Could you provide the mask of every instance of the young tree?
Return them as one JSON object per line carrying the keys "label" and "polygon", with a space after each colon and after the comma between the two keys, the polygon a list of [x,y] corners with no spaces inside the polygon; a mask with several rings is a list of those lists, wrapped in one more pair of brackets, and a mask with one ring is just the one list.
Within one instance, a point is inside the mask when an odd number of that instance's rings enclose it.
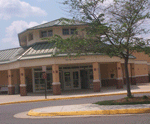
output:
{"label": "young tree", "polygon": [[78,54],[91,52],[96,53],[103,53],[110,56],[110,57],[115,56],[119,57],[124,59],[125,73],[127,89],[127,96],[130,97],[131,95],[130,84],[129,80],[128,65],[129,56],[135,51],[144,51],[148,54],[150,51],[147,45],[148,40],[139,36],[149,32],[141,25],[150,18],[150,12],[149,14],[150,6],[150,0],[112,0],[110,4],[108,4],[108,0],[65,0],[63,4],[69,7],[69,13],[73,14],[73,20],[75,19],[86,23],[88,26],[83,30],[88,35],[79,35],[81,34],[76,35],[76,33],[69,38],[63,39],[59,36],[55,36],[50,40],[56,44],[54,45],[62,51],[60,52],[74,53]]}

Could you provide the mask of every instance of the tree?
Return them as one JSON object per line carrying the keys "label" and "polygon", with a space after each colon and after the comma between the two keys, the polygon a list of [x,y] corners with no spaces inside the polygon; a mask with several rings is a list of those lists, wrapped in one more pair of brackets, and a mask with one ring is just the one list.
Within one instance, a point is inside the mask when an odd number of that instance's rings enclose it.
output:
{"label": "tree", "polygon": [[149,46],[148,48],[147,44],[150,40],[142,38],[139,36],[149,32],[141,25],[150,18],[149,8],[150,8],[150,0],[113,0],[108,6],[108,0],[65,0],[63,3],[64,5],[69,7],[69,13],[73,14],[73,19],[79,20],[81,22],[86,22],[88,26],[82,30],[88,34],[83,36],[73,34],[70,38],[64,39],[57,35],[54,36],[50,41],[55,43],[55,46],[61,50],[61,52],[67,52],[68,54],[72,53],[76,53],[78,56],[82,53],[103,53],[110,56],[110,57],[115,56],[119,57],[124,59],[125,73],[127,89],[127,96],[129,97],[133,94],[131,94],[129,78],[128,68],[128,64],[129,56],[135,51],[145,51],[145,53],[150,53]]}

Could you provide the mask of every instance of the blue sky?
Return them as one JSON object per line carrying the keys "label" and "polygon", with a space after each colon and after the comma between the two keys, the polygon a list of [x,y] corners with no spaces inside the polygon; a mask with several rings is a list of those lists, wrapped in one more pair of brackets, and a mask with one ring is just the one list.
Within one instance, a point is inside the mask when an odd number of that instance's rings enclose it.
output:
{"label": "blue sky", "polygon": [[[8,49],[12,48],[19,47],[18,36],[17,34],[28,28],[47,22],[63,17],[71,18],[68,13],[66,13],[63,9],[66,7],[59,3],[63,1],[64,0],[0,0],[0,25],[1,23],[0,30],[0,50]],[[146,20],[145,23],[145,25],[143,25],[145,28],[150,29],[150,20]],[[143,37],[150,39],[150,34],[148,34]],[[112,2],[112,0],[107,0],[106,2],[106,6],[107,4]]]}
{"label": "blue sky", "polygon": [[63,5],[62,5],[58,3],[64,1],[62,0],[0,0],[0,25],[1,23],[0,30],[0,50],[2,50],[12,48],[19,47],[18,36],[17,34],[30,27],[32,27],[41,24],[45,22],[51,21],[62,17],[67,17],[72,18],[64,11],[63,10]]}

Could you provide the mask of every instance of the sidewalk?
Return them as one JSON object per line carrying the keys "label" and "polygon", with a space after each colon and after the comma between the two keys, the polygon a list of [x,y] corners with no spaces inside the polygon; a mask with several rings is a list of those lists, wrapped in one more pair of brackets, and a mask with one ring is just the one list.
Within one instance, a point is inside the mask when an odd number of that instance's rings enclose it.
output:
{"label": "sidewalk", "polygon": [[123,114],[133,114],[146,113],[150,113],[150,104],[146,104],[132,105],[112,105],[108,106],[104,105],[88,104],[82,104],[78,105],[73,105],[59,106],[49,107],[34,109],[29,111],[28,114],[30,116],[67,116],[84,115],[106,115]]}
{"label": "sidewalk", "polygon": [[[45,99],[44,93],[28,93],[28,96],[20,96],[19,94],[15,95],[0,95],[0,105],[13,104],[19,103],[34,102],[44,101],[57,100],[73,99],[78,98],[98,97],[103,96],[121,95],[125,95],[127,91],[126,92],[126,88],[125,84],[123,89],[117,89],[114,87],[102,87],[101,91],[99,92],[93,92],[93,90],[91,89],[79,90],[63,91],[61,95],[53,95],[52,93],[48,93],[47,99]],[[142,83],[135,85],[131,85],[131,88],[132,94],[141,93],[150,93],[150,83]]]}

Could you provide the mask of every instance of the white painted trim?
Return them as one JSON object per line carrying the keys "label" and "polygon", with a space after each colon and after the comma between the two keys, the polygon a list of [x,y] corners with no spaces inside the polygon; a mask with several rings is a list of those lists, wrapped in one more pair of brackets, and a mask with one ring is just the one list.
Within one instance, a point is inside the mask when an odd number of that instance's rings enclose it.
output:
{"label": "white painted trim", "polygon": [[150,63],[147,63],[148,66],[150,66]]}
{"label": "white painted trim", "polygon": [[115,78],[104,78],[100,80],[108,80],[109,79],[110,80],[117,79]]}
{"label": "white painted trim", "polygon": [[48,57],[52,57],[52,55],[44,55],[40,56],[41,55],[38,56],[26,57],[19,59],[21,60],[25,60],[34,59],[38,59]]}
{"label": "white painted trim", "polygon": [[26,84],[20,84],[20,87],[26,87]]}
{"label": "white painted trim", "polygon": [[123,78],[116,78],[116,80],[123,80]]}
{"label": "white painted trim", "polygon": [[60,85],[60,82],[53,82],[52,85]]}
{"label": "white painted trim", "polygon": [[94,82],[100,82],[100,80],[98,79],[94,80],[92,81]]}
{"label": "white painted trim", "polygon": [[[133,77],[133,78],[138,76],[130,76],[130,78]],[[125,78],[125,77],[124,76],[124,78]]]}
{"label": "white painted trim", "polygon": [[133,63],[138,64],[148,64],[147,61],[137,60]]}
{"label": "white painted trim", "polygon": [[[65,58],[64,58],[60,56],[55,57],[57,58],[50,57],[48,57],[52,55],[47,55],[43,56],[45,55],[41,56],[40,57],[39,59],[36,55],[36,57],[29,57],[25,58],[24,56],[22,59],[22,56],[17,58],[19,60],[25,60],[23,61],[11,61],[6,64],[7,63],[3,64],[5,63],[0,63],[0,70],[17,69],[21,67],[37,67],[43,65],[49,65],[47,66],[54,64],[54,63],[60,65],[64,65],[81,64],[97,62],[101,63],[106,62],[124,62],[124,60],[123,60],[118,57],[114,57],[110,58],[109,56],[101,55],[94,55],[78,57],[78,59],[79,59],[81,60],[73,61],[75,60],[71,61],[66,61]],[[129,59],[129,63],[134,63],[133,59]],[[83,60],[84,57],[87,60]],[[37,58],[35,61],[34,58]],[[30,50],[30,49],[31,48],[27,49]]]}
{"label": "white painted trim", "polygon": [[31,47],[19,57],[16,59],[19,60],[22,58],[23,54],[24,55],[33,48]]}
{"label": "white painted trim", "polygon": [[[148,76],[150,75],[147,74],[145,75],[139,75],[133,76],[129,76],[129,78],[136,77]],[[125,76],[124,78],[126,78]]]}
{"label": "white painted trim", "polygon": [[15,85],[8,85],[8,87],[15,87]]}
{"label": "white painted trim", "polygon": [[139,77],[146,76],[150,76],[147,74],[143,75],[139,75],[133,76],[131,77]]}

